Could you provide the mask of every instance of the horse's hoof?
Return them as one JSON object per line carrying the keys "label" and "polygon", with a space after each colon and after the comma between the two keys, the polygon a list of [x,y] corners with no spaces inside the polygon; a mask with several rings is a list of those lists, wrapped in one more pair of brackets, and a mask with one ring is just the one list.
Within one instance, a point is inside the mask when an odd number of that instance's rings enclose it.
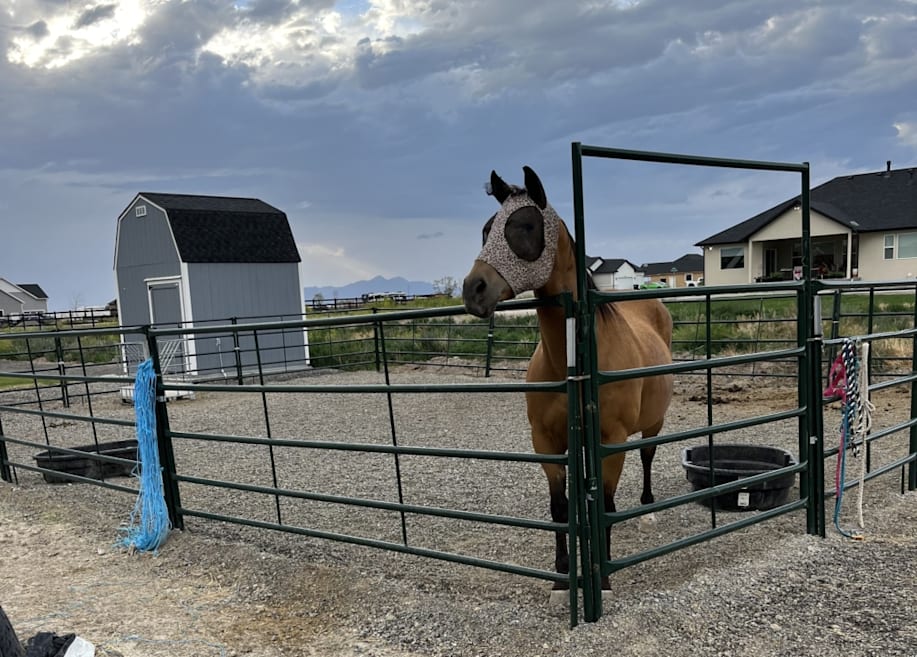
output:
{"label": "horse's hoof", "polygon": [[650,531],[654,530],[658,522],[657,518],[655,513],[650,513],[639,517],[639,529],[642,531]]}
{"label": "horse's hoof", "polygon": [[552,591],[565,591],[569,590],[569,583],[564,581],[555,581],[552,587]]}

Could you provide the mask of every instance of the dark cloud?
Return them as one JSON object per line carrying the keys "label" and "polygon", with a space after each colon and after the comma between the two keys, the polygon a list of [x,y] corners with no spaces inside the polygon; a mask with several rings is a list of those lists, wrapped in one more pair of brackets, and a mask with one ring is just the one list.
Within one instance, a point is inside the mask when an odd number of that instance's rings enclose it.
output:
{"label": "dark cloud", "polygon": [[42,20],[39,20],[27,27],[24,31],[34,38],[37,39],[47,36],[49,32],[46,22]]}
{"label": "dark cloud", "polygon": [[75,28],[81,28],[86,27],[103,20],[113,17],[117,8],[117,4],[104,4],[97,5],[83,12],[77,19],[75,23]]}
{"label": "dark cloud", "polygon": [[[149,4],[153,11],[131,41],[104,47],[59,69],[26,68],[0,57],[0,194],[6,215],[30,218],[15,227],[23,243],[48,244],[45,235],[63,235],[50,260],[65,262],[74,231],[101,236],[90,257],[103,265],[77,277],[35,268],[25,259],[3,260],[8,275],[62,289],[81,280],[109,294],[113,220],[138,189],[257,196],[284,209],[306,237],[371,269],[418,278],[460,277],[478,250],[481,225],[494,210],[494,201],[480,190],[491,169],[519,184],[524,163],[536,169],[561,216],[570,219],[570,142],[785,161],[811,160],[815,181],[836,171],[880,169],[887,158],[904,167],[917,160],[917,150],[897,138],[892,124],[913,106],[916,25],[890,12],[887,18],[874,2],[842,0],[826,5],[785,0],[696,0],[689,4],[646,0],[627,10],[522,0],[453,2],[429,0],[415,27],[358,41],[353,32],[332,34],[318,52],[307,41],[295,43],[273,64],[230,64],[201,48],[224,30],[246,24],[312,27],[313,15],[293,3],[271,0],[234,5],[223,0]],[[781,200],[796,183],[788,178],[742,178],[708,170],[590,161],[587,165],[587,237],[595,255],[651,262],[679,257],[696,241]],[[56,11],[51,2],[23,3],[22,23],[34,37],[45,36]],[[429,274],[402,268],[418,267],[413,238],[429,241]],[[2,53],[27,29],[0,28]],[[339,48],[353,56],[326,67],[324,55]],[[102,20],[106,3],[84,12],[79,20]],[[78,45],[63,36],[55,46],[63,54]],[[61,207],[68,207],[67,226],[58,225]],[[87,302],[107,301],[83,290]]]}

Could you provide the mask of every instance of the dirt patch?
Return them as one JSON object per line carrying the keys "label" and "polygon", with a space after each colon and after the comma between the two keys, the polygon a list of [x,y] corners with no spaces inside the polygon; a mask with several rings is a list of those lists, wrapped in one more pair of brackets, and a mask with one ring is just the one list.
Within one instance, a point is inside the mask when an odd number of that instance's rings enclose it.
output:
{"label": "dirt patch", "polygon": [[[616,573],[602,620],[569,630],[567,610],[551,606],[545,582],[301,536],[188,518],[186,532],[173,532],[159,556],[129,554],[113,545],[134,501],[122,493],[85,485],[48,486],[32,473],[21,473],[19,486],[0,485],[0,600],[22,640],[38,631],[74,632],[95,643],[101,657],[344,655],[391,657],[478,655],[514,657],[666,654],[670,657],[709,655],[785,656],[917,655],[917,496],[901,493],[897,472],[869,483],[864,501],[868,540],[848,541],[830,529],[826,540],[804,535],[804,519],[798,512]],[[528,450],[527,425],[518,397],[484,404],[481,395],[405,396],[394,401],[402,441]],[[403,460],[407,496],[425,503],[547,517],[547,497],[539,468],[453,464],[448,469],[420,468],[419,461]],[[550,568],[553,539],[434,519],[413,519],[410,539],[484,557]],[[366,426],[388,428],[372,404],[330,394],[312,406],[278,407],[272,427],[277,437],[303,432],[301,417],[316,434],[370,440]],[[203,394],[173,407],[173,429],[257,431],[258,394],[225,399]],[[794,388],[736,380],[716,385],[716,422],[795,407]],[[351,467],[336,460],[302,461],[278,475],[305,477],[311,487],[331,492],[344,481],[378,500],[393,495],[391,482],[370,467]],[[630,521],[614,531],[614,550],[632,553],[689,532],[709,521],[709,511],[697,505],[661,512],[658,525],[647,528]],[[178,454],[182,468],[203,468],[233,480],[260,473],[265,450],[235,448],[224,455],[209,446],[182,446]],[[667,430],[676,431],[705,421],[707,389],[696,379],[678,383]],[[309,507],[307,521],[399,537],[398,523],[389,526],[350,512]],[[657,500],[686,492],[678,447],[660,448],[656,470]],[[182,502],[189,506],[213,503],[252,518],[263,511],[241,493],[213,498],[189,492]],[[908,417],[909,395],[888,390],[875,398],[878,422],[883,425]],[[622,477],[621,507],[632,505],[639,490],[639,465],[631,458]],[[766,439],[791,447],[797,442],[795,419]],[[115,398],[94,408],[109,416],[128,415],[131,410]],[[432,381],[450,374],[398,373],[410,380]],[[481,425],[456,427],[454,416],[481,419]],[[876,463],[899,453],[876,447]],[[739,436],[753,441],[762,432],[752,429]],[[17,428],[4,416],[7,434]]]}

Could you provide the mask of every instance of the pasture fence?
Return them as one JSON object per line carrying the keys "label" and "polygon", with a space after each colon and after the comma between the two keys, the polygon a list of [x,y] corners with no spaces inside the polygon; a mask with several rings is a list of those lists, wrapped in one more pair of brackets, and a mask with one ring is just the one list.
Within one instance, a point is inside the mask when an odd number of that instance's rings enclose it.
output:
{"label": "pasture fence", "polygon": [[[135,460],[105,453],[102,445],[134,436],[135,423],[129,408],[109,402],[133,381],[124,343],[151,360],[156,377],[155,418],[165,500],[172,526],[180,530],[189,522],[218,522],[376,548],[558,583],[567,586],[571,624],[598,619],[602,615],[601,579],[630,566],[754,525],[795,513],[800,531],[825,536],[825,506],[836,492],[826,488],[826,471],[839,450],[825,445],[825,369],[844,337],[887,346],[867,388],[870,393],[899,388],[910,393],[910,415],[906,420],[882,419],[863,440],[867,457],[865,482],[900,471],[902,489],[917,490],[917,282],[867,283],[810,280],[697,288],[614,292],[588,291],[581,263],[577,293],[544,300],[518,300],[500,304],[497,320],[467,329],[463,307],[310,316],[270,321],[234,321],[191,326],[138,326],[0,334],[0,352],[17,354],[0,362],[0,383],[23,383],[0,390],[0,478],[33,485],[37,477],[49,475],[137,495],[137,481],[120,476],[59,471],[53,462],[78,457],[87,462],[133,467]],[[782,467],[720,483],[713,458],[707,464],[710,487],[669,494],[649,504],[605,509],[600,489],[603,458],[648,446],[714,446],[732,443],[759,445],[764,441],[793,450],[794,459]],[[566,377],[540,384],[495,377],[430,384],[397,381],[394,366],[426,362],[428,354],[476,355],[482,375],[494,372],[501,342],[513,343],[519,362],[527,358],[535,338],[497,339],[516,314],[549,304],[564,308],[569,348]],[[703,417],[692,417],[666,435],[615,445],[601,445],[598,389],[621,380],[666,375],[703,380]],[[493,436],[494,448],[468,448],[454,430],[476,398],[517,398],[534,391],[566,395],[569,449],[565,455],[538,455]],[[609,372],[596,369],[595,315],[604,304],[651,298],[663,299],[676,316],[679,359],[667,366]],[[522,512],[522,500],[492,498],[470,509],[461,499],[444,499],[406,471],[432,473],[469,460],[493,476],[477,480],[499,491],[511,469],[549,463],[566,466],[570,510],[567,522],[552,522],[536,511]],[[575,231],[578,262],[585,262],[582,157],[616,158],[799,173],[802,185],[803,263],[809,262],[808,167],[605,149],[573,144]],[[498,545],[480,553],[461,537],[443,546],[427,528],[445,524],[475,532],[521,532],[526,537],[559,534],[568,546],[571,567],[564,573],[518,559]],[[715,379],[748,374],[779,374],[792,380],[787,396],[774,395],[767,410],[724,421],[715,414]],[[750,514],[721,510],[717,500],[787,477],[799,482],[788,499]],[[605,528],[625,535],[626,521],[683,509],[690,524],[671,523],[655,539],[632,548],[605,541]],[[441,425],[398,412],[396,399],[415,395],[456,413]],[[310,426],[315,414],[330,411],[367,418],[357,438]],[[193,340],[224,360],[201,377],[187,365],[190,348],[174,349]],[[286,353],[285,334],[309,334],[309,352],[301,367],[292,367],[277,355]],[[322,369],[359,369],[379,372],[372,383],[323,378]],[[339,488],[314,487],[308,474],[329,469],[338,475]],[[201,423],[192,412],[198,403],[218,405],[224,415]],[[909,297],[907,308],[881,308],[885,292]],[[255,460],[244,469],[223,467],[243,454]],[[729,339],[724,328],[742,325],[746,340]],[[767,316],[773,303],[793,309],[784,317]],[[343,509],[345,519],[324,520],[327,508]],[[291,410],[291,401],[310,401],[303,415]],[[50,459],[33,463],[34,450],[43,450]],[[364,478],[375,478],[382,488],[367,489]],[[841,483],[843,490],[861,485],[855,478]],[[182,364],[178,369],[166,365],[167,354]],[[190,394],[196,395],[189,403],[169,401]],[[741,318],[735,308],[757,308]],[[697,502],[709,507],[698,519]]]}
{"label": "pasture fence", "polygon": [[[134,422],[128,412],[111,412],[111,405],[93,400],[109,400],[133,380],[119,360],[120,350],[107,346],[113,361],[99,364],[86,344],[106,335],[114,341],[126,334],[143,334],[157,375],[156,419],[167,504],[174,527],[183,528],[187,519],[217,521],[351,543],[571,584],[571,622],[596,619],[601,612],[578,598],[597,563],[605,574],[785,513],[807,509],[806,531],[824,534],[824,504],[835,492],[825,488],[824,463],[838,454],[816,437],[822,435],[822,386],[830,356],[848,322],[835,320],[838,296],[889,291],[917,293],[915,284],[819,283],[818,297],[831,303],[827,340],[815,336],[800,347],[771,343],[755,352],[719,354],[715,345],[716,303],[739,299],[746,289],[704,288],[702,322],[705,350],[666,368],[679,376],[705,377],[707,422],[646,441],[610,447],[589,443],[580,415],[600,386],[627,377],[655,375],[657,371],[598,372],[583,391],[581,377],[571,369],[568,379],[544,385],[483,378],[481,383],[430,385],[393,383],[392,368],[400,366],[403,347],[394,334],[407,324],[417,331],[427,319],[437,323],[465,314],[461,307],[333,317],[307,320],[196,327],[130,327],[31,334],[26,343],[19,370],[0,373],[27,386],[0,392],[0,476],[7,481],[46,474],[136,495],[136,482],[122,477],[96,478],[52,470],[32,462],[29,453],[42,449],[61,459],[87,455],[77,443],[100,444],[133,436]],[[593,516],[597,482],[585,468],[588,449],[598,458],[649,444],[664,445],[703,441],[711,444],[732,436],[802,422],[809,407],[817,410],[797,440],[798,462],[776,471],[662,499],[651,505],[627,507]],[[522,451],[470,450],[461,447],[405,444],[393,400],[405,395],[516,395],[532,390],[566,393],[572,423],[570,452],[564,456],[544,457]],[[256,374],[197,381],[170,376],[163,364],[164,347],[192,330],[199,334],[235,335],[232,344],[251,343],[257,357],[260,333],[307,329],[310,333],[343,326],[363,330],[377,347],[381,382],[370,385],[326,384],[316,369],[301,374],[305,378],[276,382],[261,362]],[[567,527],[539,518],[407,502],[401,490],[400,463],[406,457],[434,462],[467,459],[506,464],[562,462],[568,467],[571,513]],[[711,505],[708,529],[644,550],[604,559],[601,527],[723,495],[787,474],[802,477],[798,498],[778,508],[738,518]],[[569,573],[561,575],[548,569],[416,544],[409,519],[420,517],[507,527],[543,534],[560,531],[566,536],[574,559]],[[279,432],[275,418],[284,398],[307,395],[385,399],[385,436],[358,442]],[[729,422],[714,422],[714,378],[720,373],[756,364],[794,368],[801,388],[798,403],[765,415]],[[311,490],[304,483],[286,484],[278,473],[296,453],[350,455],[387,460],[396,491],[391,499]],[[169,396],[188,393],[231,399],[260,399],[261,431],[193,430],[175,420]],[[399,516],[398,536],[380,537],[310,526],[295,509],[298,504],[337,505]],[[233,450],[264,448],[266,478],[245,480],[182,468],[181,455],[194,448],[209,450],[231,460]],[[907,421],[875,430],[865,442],[869,457],[877,441],[889,442],[909,429],[909,450],[892,460],[868,464],[868,480],[898,469],[902,474],[902,487],[917,489],[915,411]],[[270,500],[271,514],[256,517],[235,515],[221,496],[234,493]],[[589,298],[592,306],[635,298],[697,294],[696,290],[598,293]],[[916,322],[913,310],[907,327],[853,336],[874,342],[914,340]],[[887,373],[869,387],[875,391],[914,383],[913,349],[908,372]],[[767,284],[769,298],[789,297],[801,308],[801,283]],[[129,460],[100,451],[87,458],[131,469]],[[535,301],[502,304],[500,316],[536,307]],[[81,361],[62,370],[57,363],[29,357],[48,349],[62,362]],[[33,434],[14,432],[10,419],[28,416]],[[377,368],[376,349],[362,355],[364,370]],[[570,297],[561,300],[572,320],[575,305]]]}

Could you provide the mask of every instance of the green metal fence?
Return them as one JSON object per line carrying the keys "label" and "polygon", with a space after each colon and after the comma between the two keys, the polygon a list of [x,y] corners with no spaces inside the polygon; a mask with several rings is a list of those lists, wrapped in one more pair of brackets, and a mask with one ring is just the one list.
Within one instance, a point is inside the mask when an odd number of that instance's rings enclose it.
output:
{"label": "green metal fence", "polygon": [[[489,335],[463,336],[447,320],[465,314],[461,307],[400,311],[274,322],[172,328],[140,327],[0,334],[0,352],[17,356],[0,364],[0,381],[24,384],[0,389],[0,476],[5,481],[50,474],[135,495],[134,479],[63,474],[32,462],[35,449],[60,458],[79,455],[100,463],[131,467],[134,461],[78,448],[133,437],[134,423],[130,407],[94,403],[132,384],[118,356],[95,364],[86,343],[105,337],[116,344],[122,334],[143,335],[157,374],[157,435],[170,519],[179,530],[191,519],[286,532],[481,567],[569,586],[570,624],[602,616],[601,578],[637,564],[748,526],[796,512],[800,531],[824,536],[829,491],[825,474],[838,450],[825,437],[834,421],[822,388],[828,366],[843,337],[902,345],[899,353],[876,361],[871,392],[904,386],[912,397],[910,419],[878,425],[864,443],[868,454],[877,446],[897,444],[893,457],[869,461],[866,480],[900,471],[902,488],[917,489],[917,350],[917,304],[890,312],[877,301],[885,292],[917,296],[917,284],[802,281],[684,289],[600,292],[587,289],[581,266],[576,302],[571,294],[548,301],[515,301],[502,304],[501,310],[531,309],[545,303],[560,304],[575,325],[576,355],[565,380],[538,384],[507,380],[434,384],[392,383],[391,367],[418,359],[404,347],[412,327],[429,326],[458,353],[479,353],[467,345],[474,340],[492,341],[499,319],[486,328]],[[563,456],[542,456],[523,451],[467,449],[434,441],[421,445],[404,441],[404,418],[393,408],[398,397],[443,395],[449,397],[517,395],[533,390],[562,392],[568,399],[569,451]],[[693,492],[672,494],[651,504],[607,510],[599,491],[602,458],[650,445],[715,445],[734,437],[746,443],[770,429],[786,435],[796,457],[795,464]],[[421,504],[405,501],[402,467],[406,459],[421,459],[429,469],[448,468],[449,461],[470,459],[509,468],[517,464],[560,463],[567,467],[570,514],[566,526],[535,515],[462,508],[460,504]],[[662,367],[614,372],[597,371],[594,317],[600,305],[641,298],[661,298],[671,305],[692,304],[686,329],[692,356]],[[665,374],[704,380],[706,416],[692,426],[646,440],[605,447],[600,440],[598,389],[612,381]],[[349,363],[380,372],[381,382],[370,384],[328,384],[320,375],[284,380],[271,379],[262,365],[259,335],[306,329],[312,337],[344,327],[361,335],[361,348]],[[411,528],[414,517],[516,530],[539,536],[565,534],[571,559],[569,573],[467,553],[458,546],[427,547]],[[725,514],[712,503],[706,516],[682,536],[667,534],[660,543],[625,553],[613,543],[622,523],[652,513],[701,508],[696,503],[785,476],[799,477],[798,496],[775,508],[753,514]],[[308,417],[294,430],[283,424],[282,400],[323,395],[384,401],[386,422],[370,437],[309,434]],[[200,340],[210,335],[249,345],[258,368],[243,375],[232,368],[222,381],[193,382],[167,376],[161,361],[163,346],[191,332]],[[796,381],[790,402],[769,412],[721,422],[714,412],[714,380],[725,373],[758,368],[776,369]],[[808,262],[808,167],[787,165],[603,149],[573,144],[576,253],[582,263],[585,251],[581,158],[592,157],[787,171],[800,174],[803,190],[804,263]],[[734,321],[717,310],[738,298],[763,308],[768,299],[780,299],[796,308],[787,334],[775,340],[762,335],[727,352],[717,336],[717,323]],[[334,492],[312,488],[307,477],[279,476],[297,464],[321,467],[349,454],[388,472],[394,489],[384,498],[359,493],[356,479],[345,481],[354,489]],[[387,535],[323,527],[296,509],[303,504],[324,504],[397,517],[397,531]],[[193,406],[183,408],[166,401],[189,393],[226,401],[226,408],[243,405],[258,429],[237,430],[231,419],[206,428],[193,420]],[[228,460],[245,449],[258,454],[257,472],[228,474],[184,459],[191,452]],[[245,514],[233,506],[232,494],[259,499],[259,513]],[[604,539],[606,527],[612,527],[611,558]],[[867,312],[853,311],[867,295]],[[354,353],[340,341],[341,354]],[[844,489],[860,485],[851,479]]]}

